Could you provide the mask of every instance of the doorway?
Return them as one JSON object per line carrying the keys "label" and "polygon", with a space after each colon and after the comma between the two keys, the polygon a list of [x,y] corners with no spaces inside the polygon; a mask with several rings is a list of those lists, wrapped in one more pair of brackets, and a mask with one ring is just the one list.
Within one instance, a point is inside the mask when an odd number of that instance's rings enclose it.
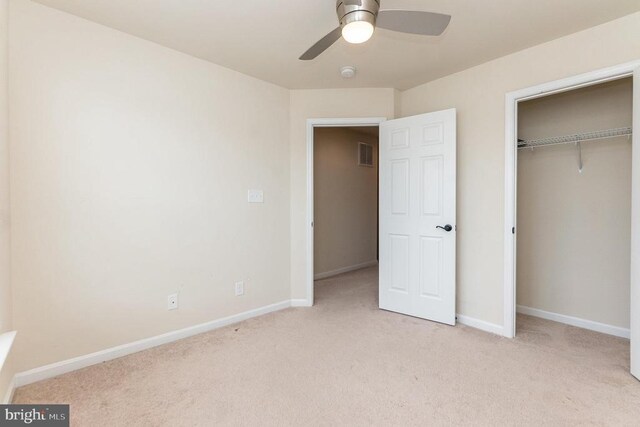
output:
{"label": "doorway", "polygon": [[505,283],[505,312],[504,335],[511,338],[517,334],[516,311],[526,314],[631,339],[631,374],[640,375],[640,355],[634,349],[638,344],[636,323],[640,314],[634,295],[640,283],[636,274],[640,229],[634,219],[640,202],[639,161],[637,146],[639,139],[631,130],[639,126],[638,81],[633,75],[640,63],[636,62],[558,81],[508,94],[506,110]]}
{"label": "doorway", "polygon": [[304,305],[309,306],[314,306],[315,262],[315,193],[314,189],[315,185],[314,181],[315,173],[314,167],[315,161],[314,157],[315,147],[315,130],[325,128],[373,128],[378,129],[381,123],[385,122],[386,118],[379,117],[375,118],[351,118],[307,119],[307,201],[306,205],[307,219],[307,241],[306,256],[307,260],[306,277],[306,283],[307,299]]}
{"label": "doorway", "polygon": [[[622,79],[522,102],[518,106],[517,220],[518,224],[516,287],[517,313],[549,320],[629,339],[630,248],[631,224],[631,174],[632,78]],[[529,318],[518,315],[516,335],[521,324]]]}
{"label": "doorway", "polygon": [[378,160],[379,127],[375,126],[363,127],[320,127],[314,129],[314,277],[316,285],[322,281],[354,271],[376,266],[378,259]]}
{"label": "doorway", "polygon": [[385,310],[455,326],[456,316],[456,186],[456,109],[449,109],[394,120],[372,119],[361,121],[357,119],[309,119],[307,130],[308,152],[307,172],[307,219],[309,224],[307,238],[307,306],[313,306],[314,290],[314,129],[319,127],[380,126],[379,155],[379,253],[380,273],[378,278],[379,308]]}

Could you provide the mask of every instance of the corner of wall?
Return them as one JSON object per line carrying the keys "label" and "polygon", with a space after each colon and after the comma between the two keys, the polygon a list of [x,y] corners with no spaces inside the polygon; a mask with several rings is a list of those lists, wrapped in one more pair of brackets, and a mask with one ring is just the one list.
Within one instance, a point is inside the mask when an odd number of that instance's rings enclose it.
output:
{"label": "corner of wall", "polygon": [[11,351],[16,333],[11,331],[13,327],[13,299],[11,286],[10,251],[10,201],[9,168],[9,79],[8,66],[9,48],[8,44],[9,34],[9,0],[0,0],[0,399],[2,404],[10,403],[13,398],[15,369],[13,361],[13,355]]}
{"label": "corner of wall", "polygon": [[0,334],[12,329],[12,301],[10,269],[10,201],[9,170],[9,135],[8,112],[9,108],[8,91],[8,0],[0,0],[0,123]]}
{"label": "corner of wall", "polygon": [[394,117],[392,118],[398,118],[402,117],[402,93],[399,89],[394,89]]}

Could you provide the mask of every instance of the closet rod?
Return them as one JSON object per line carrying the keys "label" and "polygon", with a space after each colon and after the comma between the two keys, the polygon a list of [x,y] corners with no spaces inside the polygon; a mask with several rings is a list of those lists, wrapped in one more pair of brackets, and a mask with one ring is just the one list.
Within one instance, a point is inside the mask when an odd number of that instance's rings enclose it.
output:
{"label": "closet rod", "polygon": [[618,128],[570,135],[531,140],[518,140],[518,149],[534,148],[538,147],[571,143],[575,143],[624,136],[632,136],[632,127],[624,127],[622,128]]}

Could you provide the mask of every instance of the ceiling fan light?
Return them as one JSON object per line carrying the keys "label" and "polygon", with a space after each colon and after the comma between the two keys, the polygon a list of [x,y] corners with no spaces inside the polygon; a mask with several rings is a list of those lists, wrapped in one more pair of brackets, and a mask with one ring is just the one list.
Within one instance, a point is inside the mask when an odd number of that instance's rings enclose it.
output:
{"label": "ceiling fan light", "polygon": [[369,40],[372,36],[374,32],[374,26],[370,23],[366,21],[356,21],[346,24],[342,29],[342,35],[345,40],[350,43],[354,44],[358,44],[363,43]]}

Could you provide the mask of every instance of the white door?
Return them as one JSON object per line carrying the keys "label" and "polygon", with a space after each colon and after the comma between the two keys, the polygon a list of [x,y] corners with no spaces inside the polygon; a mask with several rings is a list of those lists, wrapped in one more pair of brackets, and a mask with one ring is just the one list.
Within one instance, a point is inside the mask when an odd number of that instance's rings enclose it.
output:
{"label": "white door", "polygon": [[632,154],[633,158],[632,163],[632,228],[631,269],[631,301],[630,308],[631,368],[631,372],[636,378],[640,379],[640,166],[640,68],[634,72],[633,87],[633,131]]}
{"label": "white door", "polygon": [[456,109],[383,122],[380,128],[379,163],[380,167],[379,296],[379,308],[452,325],[455,325],[456,271]]}

